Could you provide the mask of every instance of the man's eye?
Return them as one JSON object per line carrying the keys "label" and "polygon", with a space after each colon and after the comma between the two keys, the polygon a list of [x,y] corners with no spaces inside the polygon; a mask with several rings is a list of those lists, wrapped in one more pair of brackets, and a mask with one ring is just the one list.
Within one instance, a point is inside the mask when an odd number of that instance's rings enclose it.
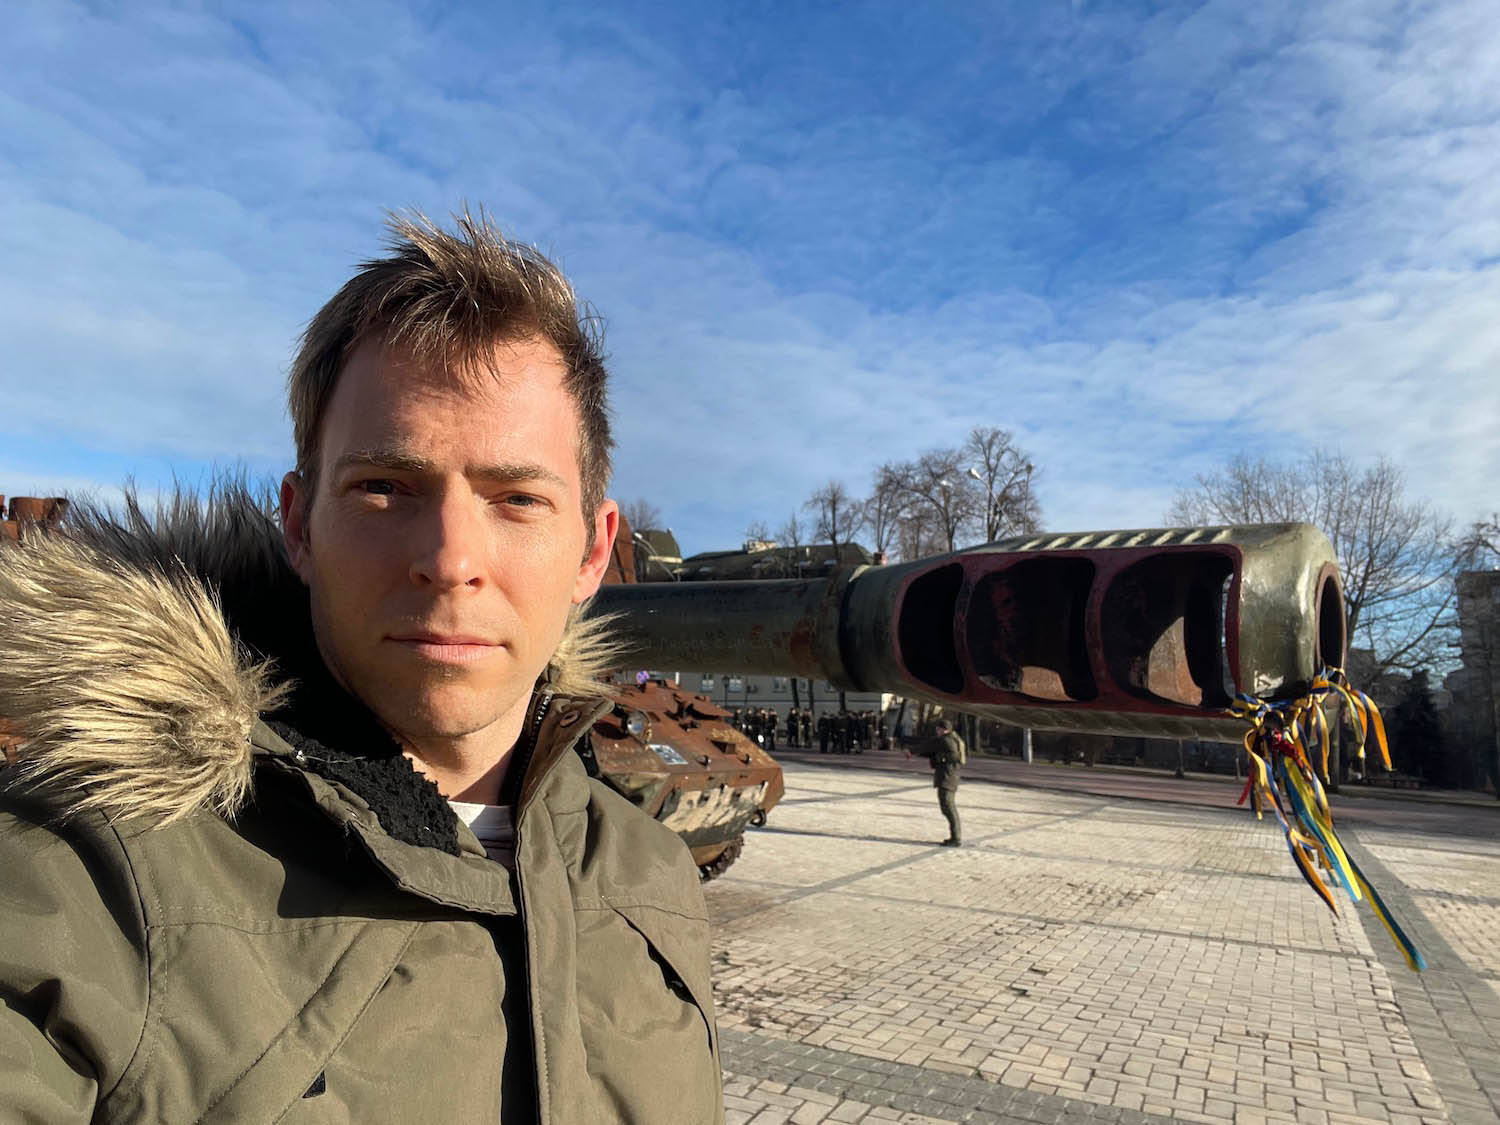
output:
{"label": "man's eye", "polygon": [[537,497],[524,494],[513,494],[505,497],[505,503],[512,506],[525,507],[532,507],[538,505],[540,502]]}
{"label": "man's eye", "polygon": [[386,479],[371,479],[360,482],[360,489],[367,494],[378,495],[392,495],[395,490],[394,482]]}

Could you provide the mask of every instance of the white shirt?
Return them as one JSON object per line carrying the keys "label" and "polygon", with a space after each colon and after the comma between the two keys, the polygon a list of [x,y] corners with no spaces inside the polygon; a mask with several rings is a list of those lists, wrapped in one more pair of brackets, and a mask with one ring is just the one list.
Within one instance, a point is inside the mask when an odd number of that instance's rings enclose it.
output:
{"label": "white shirt", "polygon": [[449,800],[449,805],[474,834],[490,859],[503,865],[509,870],[514,871],[515,833],[510,807]]}

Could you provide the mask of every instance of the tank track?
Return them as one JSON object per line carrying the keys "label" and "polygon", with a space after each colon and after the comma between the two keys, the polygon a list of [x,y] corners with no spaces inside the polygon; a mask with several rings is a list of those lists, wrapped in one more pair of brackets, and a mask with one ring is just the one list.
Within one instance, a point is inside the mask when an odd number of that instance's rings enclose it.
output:
{"label": "tank track", "polygon": [[700,881],[705,883],[723,874],[735,861],[741,854],[744,844],[744,836],[742,834],[735,837],[715,859],[708,863],[699,865]]}

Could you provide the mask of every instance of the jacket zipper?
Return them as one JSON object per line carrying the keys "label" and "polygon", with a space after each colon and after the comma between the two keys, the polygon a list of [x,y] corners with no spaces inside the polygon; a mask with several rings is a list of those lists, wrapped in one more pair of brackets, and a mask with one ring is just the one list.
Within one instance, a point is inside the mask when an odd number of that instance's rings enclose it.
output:
{"label": "jacket zipper", "polygon": [[531,1039],[535,1106],[538,1121],[543,1122],[546,1118],[543,1084],[544,1061],[542,1029],[536,1014],[536,991],[532,977],[533,970],[529,936],[529,912],[521,869],[521,850],[519,797],[536,748],[541,725],[552,704],[554,693],[548,688],[543,688],[531,710],[516,757],[512,762],[506,778],[507,803],[512,806],[515,855],[516,859],[514,873],[523,972],[525,976],[526,1004]]}
{"label": "jacket zipper", "polygon": [[516,806],[524,786],[525,778],[535,754],[541,725],[553,702],[554,694],[550,688],[541,688],[531,708],[502,786],[502,802],[511,805],[518,827],[520,810]]}

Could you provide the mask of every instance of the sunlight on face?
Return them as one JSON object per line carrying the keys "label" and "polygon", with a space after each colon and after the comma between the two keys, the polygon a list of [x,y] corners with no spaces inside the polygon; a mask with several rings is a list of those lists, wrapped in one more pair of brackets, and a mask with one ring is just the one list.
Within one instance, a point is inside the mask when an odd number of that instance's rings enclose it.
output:
{"label": "sunlight on face", "polygon": [[562,635],[569,608],[594,593],[613,539],[613,502],[606,500],[594,517],[593,547],[581,510],[577,409],[563,386],[564,365],[556,348],[541,340],[496,345],[490,361],[495,377],[476,389],[460,387],[442,371],[367,341],[346,364],[323,419],[317,495],[307,518],[292,477],[287,542],[299,573],[308,585],[318,646],[332,673],[408,743],[518,730],[533,688]]}

